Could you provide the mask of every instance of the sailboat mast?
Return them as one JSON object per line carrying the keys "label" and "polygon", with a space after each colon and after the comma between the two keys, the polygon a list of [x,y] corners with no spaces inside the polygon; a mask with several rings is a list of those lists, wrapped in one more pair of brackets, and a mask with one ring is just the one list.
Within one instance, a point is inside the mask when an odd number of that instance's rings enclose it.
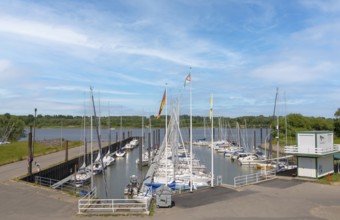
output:
{"label": "sailboat mast", "polygon": [[87,150],[86,135],[86,107],[85,92],[84,94],[84,110],[83,123],[84,123],[83,127],[84,131],[83,130],[84,134],[83,140],[84,144],[84,161],[83,165],[84,163],[86,168],[86,156]]}
{"label": "sailboat mast", "polygon": [[[192,88],[191,84],[192,84],[190,80],[190,191],[192,192],[193,181],[192,174],[193,170],[192,169],[192,162],[193,158],[192,149]],[[191,66],[190,68],[190,78],[191,76]]]}
{"label": "sailboat mast", "polygon": [[99,150],[100,156],[100,160],[102,168],[104,183],[105,190],[106,196],[107,199],[108,197],[107,186],[105,174],[104,165],[102,155],[103,157],[102,150],[100,136],[98,121],[96,114],[96,111],[94,101],[93,93],[93,89],[91,86],[90,90],[91,90],[92,103],[93,107],[93,111],[95,119],[96,130],[98,141]]}
{"label": "sailboat mast", "polygon": [[[277,144],[276,148],[278,149],[276,149],[277,153],[277,160],[276,169],[278,172],[279,166],[279,149],[280,151],[279,142],[279,116],[277,116],[277,127],[276,125],[277,134],[276,138]],[[276,98],[278,95],[278,90],[279,90],[277,87],[277,93]]]}
{"label": "sailboat mast", "polygon": [[213,95],[211,94],[210,104],[211,106],[210,112],[211,122],[211,187],[214,187],[214,181],[213,183],[214,177],[214,160],[213,153],[214,149],[213,144],[214,139],[213,134]]}
{"label": "sailboat mast", "polygon": [[109,115],[108,120],[108,125],[109,139],[109,149],[110,151],[111,143],[111,129],[110,116],[111,118],[110,113],[110,104],[107,106],[109,107],[108,112]]}
{"label": "sailboat mast", "polygon": [[206,137],[206,119],[207,118],[203,117],[204,127],[204,140]]}
{"label": "sailboat mast", "polygon": [[94,186],[93,185],[94,181],[93,176],[93,119],[91,114],[90,119],[90,137],[91,141],[90,145],[91,151],[91,190],[92,190]]}
{"label": "sailboat mast", "polygon": [[121,114],[120,121],[120,145],[119,150],[121,150],[122,136],[122,116]]}
{"label": "sailboat mast", "polygon": [[[269,146],[269,157],[271,160],[272,156],[272,126],[271,124],[270,131]],[[271,123],[274,123],[275,115],[276,111],[276,107],[278,95],[278,89],[277,87],[276,93],[274,106],[273,117],[273,122]]]}
{"label": "sailboat mast", "polygon": [[148,151],[148,162],[149,166],[151,162],[151,156],[150,152],[153,148],[153,134],[151,124],[151,114],[149,117],[150,137],[150,141]]}

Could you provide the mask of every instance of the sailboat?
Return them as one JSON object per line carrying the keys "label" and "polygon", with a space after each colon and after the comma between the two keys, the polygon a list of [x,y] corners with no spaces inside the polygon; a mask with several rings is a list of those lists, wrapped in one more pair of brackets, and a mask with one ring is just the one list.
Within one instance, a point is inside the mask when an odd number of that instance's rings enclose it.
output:
{"label": "sailboat", "polygon": [[114,164],[115,160],[111,155],[110,150],[109,148],[108,151],[103,158],[103,162],[105,167],[109,166],[113,164]]}
{"label": "sailboat", "polygon": [[98,153],[98,154],[94,162],[93,163],[93,173],[94,175],[101,174],[106,167],[104,166],[103,168],[101,161],[101,154],[99,150]]}
{"label": "sailboat", "polygon": [[85,130],[86,125],[85,122],[85,114],[84,117],[84,138],[84,156],[83,163],[78,170],[71,178],[70,182],[74,184],[76,187],[80,187],[90,182],[91,176],[91,170],[90,168],[86,166],[86,150],[87,144],[85,134],[86,133]]}
{"label": "sailboat", "polygon": [[209,142],[207,142],[206,137],[206,119],[207,118],[203,117],[204,131],[204,137],[200,139],[198,139],[192,143],[193,145],[204,146],[208,146],[209,144]]}
{"label": "sailboat", "polygon": [[113,156],[112,156],[110,151],[111,141],[111,136],[110,121],[110,113],[109,116],[108,120],[109,128],[108,130],[109,134],[109,143],[108,150],[104,157],[103,158],[103,162],[106,167],[111,165],[114,164],[115,160]]}
{"label": "sailboat", "polygon": [[126,155],[126,151],[124,149],[123,150],[121,146],[122,138],[122,117],[121,115],[120,122],[121,138],[119,148],[116,152],[116,157],[124,157]]}
{"label": "sailboat", "polygon": [[[139,165],[141,164],[139,163],[143,163],[140,165],[144,166],[148,166],[149,162],[149,160],[148,153],[144,151],[144,141],[145,143],[144,134],[144,115],[142,118],[142,147],[141,145],[142,151],[142,159],[140,162],[140,158],[137,158],[136,160],[136,164]],[[151,126],[151,121],[150,123],[150,128]]]}

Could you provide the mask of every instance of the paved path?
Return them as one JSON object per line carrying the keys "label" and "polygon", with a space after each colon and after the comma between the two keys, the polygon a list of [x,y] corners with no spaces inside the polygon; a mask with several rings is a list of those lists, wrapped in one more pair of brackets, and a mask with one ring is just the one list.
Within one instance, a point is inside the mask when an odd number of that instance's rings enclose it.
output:
{"label": "paved path", "polygon": [[[9,164],[1,166],[0,167],[0,182],[1,182],[18,177],[24,175],[26,175],[28,171],[28,164],[27,160],[24,160]],[[35,157],[34,160],[38,162],[40,164],[40,168],[43,169],[45,168],[53,165],[59,163],[65,159],[65,151],[61,151],[57,152],[46,155]],[[71,148],[69,149],[68,158],[70,159],[78,156],[82,153],[84,148],[83,146],[78,146],[80,147]],[[93,150],[97,150],[98,149],[98,145],[97,143],[93,143]],[[33,167],[32,171],[35,172],[37,168],[37,167],[34,166],[34,161],[32,167]],[[102,146],[107,146],[108,143],[102,143]]]}
{"label": "paved path", "polygon": [[[154,216],[148,217],[129,216],[127,217],[114,217],[114,219],[159,219],[163,220],[184,219],[188,220],[193,219],[312,219],[329,219],[340,220],[340,186],[323,185],[305,181],[286,179],[280,178],[267,182],[242,188],[238,190],[217,187],[172,196],[176,206],[172,208],[156,208]],[[81,216],[77,215],[77,198],[68,195],[58,191],[41,187],[34,186],[30,184],[18,181],[10,180],[27,172],[27,161],[21,161],[0,167],[0,219],[12,220],[31,219],[37,220],[78,219],[85,219]],[[64,153],[60,152],[36,158],[43,167],[60,162],[64,159]],[[76,148],[70,150],[69,156],[70,158],[78,154],[80,150]],[[86,218],[87,219],[104,220],[111,217],[101,217],[95,216]]]}

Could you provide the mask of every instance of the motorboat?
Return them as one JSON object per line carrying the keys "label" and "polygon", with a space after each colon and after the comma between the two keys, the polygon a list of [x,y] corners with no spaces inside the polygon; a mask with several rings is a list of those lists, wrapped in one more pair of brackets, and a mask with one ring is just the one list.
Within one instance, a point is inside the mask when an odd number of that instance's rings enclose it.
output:
{"label": "motorboat", "polygon": [[238,160],[238,162],[242,165],[256,165],[260,160],[259,156],[256,154],[250,154],[248,155],[239,157]]}
{"label": "motorboat", "polygon": [[132,147],[133,148],[137,147],[139,143],[138,139],[134,138],[136,139],[131,140],[130,143],[130,144]]}
{"label": "motorboat", "polygon": [[136,175],[132,175],[131,177],[130,175],[130,181],[124,189],[124,195],[131,196],[135,196],[137,195],[139,191],[140,185],[138,181],[138,179]]}
{"label": "motorboat", "polygon": [[124,157],[126,155],[126,151],[121,149],[118,149],[116,152],[116,156],[119,157]]}

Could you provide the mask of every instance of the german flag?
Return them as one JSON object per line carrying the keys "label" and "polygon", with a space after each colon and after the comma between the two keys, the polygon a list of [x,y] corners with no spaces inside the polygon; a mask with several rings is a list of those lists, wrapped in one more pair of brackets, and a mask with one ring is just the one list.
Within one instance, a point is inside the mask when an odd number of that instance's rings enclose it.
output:
{"label": "german flag", "polygon": [[166,91],[165,89],[163,96],[160,106],[159,112],[157,118],[158,120],[160,118],[161,114],[163,108],[166,103]]}

